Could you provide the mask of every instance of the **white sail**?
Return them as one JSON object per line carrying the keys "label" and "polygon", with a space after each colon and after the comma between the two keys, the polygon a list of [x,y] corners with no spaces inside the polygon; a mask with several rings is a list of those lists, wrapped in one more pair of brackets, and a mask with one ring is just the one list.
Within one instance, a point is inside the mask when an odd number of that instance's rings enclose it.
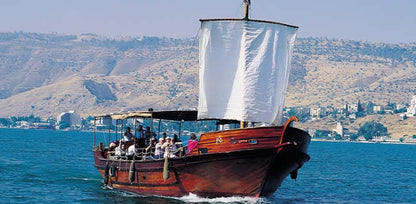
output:
{"label": "white sail", "polygon": [[297,27],[293,27],[275,23],[256,21],[234,20],[202,20],[200,36],[200,54],[199,58],[200,68],[200,75],[198,117],[200,119],[212,118],[259,122],[263,122],[271,124],[280,124],[284,105],[284,96],[287,88],[293,47],[296,36]]}

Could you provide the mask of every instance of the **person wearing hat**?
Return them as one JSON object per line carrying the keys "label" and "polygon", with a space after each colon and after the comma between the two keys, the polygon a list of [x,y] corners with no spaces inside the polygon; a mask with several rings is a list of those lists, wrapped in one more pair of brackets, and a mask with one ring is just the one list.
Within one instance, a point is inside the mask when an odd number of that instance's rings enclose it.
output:
{"label": "person wearing hat", "polygon": [[119,142],[115,140],[109,145],[109,151],[114,151],[114,150],[119,144]]}
{"label": "person wearing hat", "polygon": [[165,141],[164,142],[163,138],[160,138],[159,141],[160,142],[156,144],[155,149],[155,158],[162,158],[164,154],[164,149],[162,147]]}

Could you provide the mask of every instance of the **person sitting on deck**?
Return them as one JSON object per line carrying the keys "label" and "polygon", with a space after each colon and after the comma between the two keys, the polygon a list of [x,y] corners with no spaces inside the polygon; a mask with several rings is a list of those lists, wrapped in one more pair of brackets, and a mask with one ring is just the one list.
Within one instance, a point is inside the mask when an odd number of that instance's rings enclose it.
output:
{"label": "person sitting on deck", "polygon": [[193,133],[191,133],[190,138],[189,140],[182,143],[183,148],[184,147],[188,147],[187,148],[186,154],[187,154],[193,150],[197,145],[198,143],[196,135]]}
{"label": "person sitting on deck", "polygon": [[134,137],[132,133],[131,134],[131,129],[132,128],[128,127],[127,126],[126,131],[124,134],[124,138],[123,138],[125,142],[129,141],[133,141],[134,139]]}
{"label": "person sitting on deck", "polygon": [[134,156],[136,152],[136,148],[138,148],[138,143],[135,143],[130,146],[129,147],[127,151],[127,155],[129,159],[133,159],[133,155]]}
{"label": "person sitting on deck", "polygon": [[177,150],[176,146],[173,142],[172,138],[168,137],[167,136],[166,141],[162,146],[162,149],[166,150],[164,152],[164,157],[167,157],[172,158],[176,157],[176,154]]}
{"label": "person sitting on deck", "polygon": [[115,149],[119,144],[120,143],[116,140],[115,140],[111,143],[110,143],[109,147],[109,151],[114,151]]}
{"label": "person sitting on deck", "polygon": [[119,146],[115,148],[115,155],[118,156],[125,156],[126,154],[126,152],[125,143],[121,141],[119,144]]}
{"label": "person sitting on deck", "polygon": [[145,152],[148,153],[153,153],[154,148],[155,148],[157,143],[156,139],[152,137],[150,141],[150,144],[147,148],[146,146]]}
{"label": "person sitting on deck", "polygon": [[159,141],[160,142],[156,144],[155,149],[155,158],[162,158],[164,154],[164,149],[162,147],[164,143],[164,142],[163,138],[160,138]]}

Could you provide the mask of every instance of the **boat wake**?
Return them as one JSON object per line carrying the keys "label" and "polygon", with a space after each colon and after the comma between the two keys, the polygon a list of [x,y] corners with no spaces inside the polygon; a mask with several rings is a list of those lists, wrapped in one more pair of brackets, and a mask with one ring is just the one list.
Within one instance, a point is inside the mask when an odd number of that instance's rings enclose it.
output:
{"label": "boat wake", "polygon": [[219,204],[224,203],[255,204],[260,204],[258,203],[264,204],[273,203],[264,198],[244,197],[238,196],[228,197],[208,198],[200,197],[194,194],[190,193],[188,196],[178,197],[161,196],[155,195],[141,195],[125,191],[115,189],[107,185],[102,187],[105,189],[115,190],[114,192],[123,198],[129,198],[138,199],[135,201],[141,202],[148,201],[152,203],[154,202],[159,203],[212,203]]}
{"label": "boat wake", "polygon": [[196,195],[191,193],[187,196],[185,196],[178,198],[178,199],[185,202],[186,203],[245,203],[249,204],[260,203],[265,203],[265,201],[263,198],[245,197],[238,196],[228,197],[208,198],[199,197]]}
{"label": "boat wake", "polygon": [[90,181],[99,181],[103,179],[89,178],[74,177],[67,177],[64,179],[69,180],[75,180]]}

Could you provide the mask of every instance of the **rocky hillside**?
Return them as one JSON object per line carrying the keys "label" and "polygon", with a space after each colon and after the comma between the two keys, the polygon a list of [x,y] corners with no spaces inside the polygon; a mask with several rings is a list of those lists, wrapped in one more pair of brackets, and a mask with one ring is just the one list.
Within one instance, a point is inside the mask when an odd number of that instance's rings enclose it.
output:
{"label": "rocky hillside", "polygon": [[326,106],[331,105],[337,107],[341,107],[347,103],[357,103],[358,100],[365,101],[371,101],[376,104],[385,105],[389,102],[393,102],[399,104],[409,103],[412,95],[416,94],[416,44],[389,44],[336,40],[306,38],[308,39],[298,39],[295,50],[293,66],[292,78],[286,105],[291,106],[305,105],[312,106]]}
{"label": "rocky hillside", "polygon": [[[197,108],[198,80],[198,39],[174,39],[150,37],[112,39],[91,34],[81,35],[40,34],[36,33],[0,33],[0,117],[34,115],[44,117],[55,116],[64,111],[75,110],[83,116],[112,112],[116,112],[149,108],[160,109],[193,109]],[[285,106],[330,106],[341,107],[347,103],[355,103],[359,100],[383,105],[392,102],[399,104],[410,103],[411,95],[416,94],[416,44],[388,44],[313,38],[299,38],[296,42],[289,88]]]}

